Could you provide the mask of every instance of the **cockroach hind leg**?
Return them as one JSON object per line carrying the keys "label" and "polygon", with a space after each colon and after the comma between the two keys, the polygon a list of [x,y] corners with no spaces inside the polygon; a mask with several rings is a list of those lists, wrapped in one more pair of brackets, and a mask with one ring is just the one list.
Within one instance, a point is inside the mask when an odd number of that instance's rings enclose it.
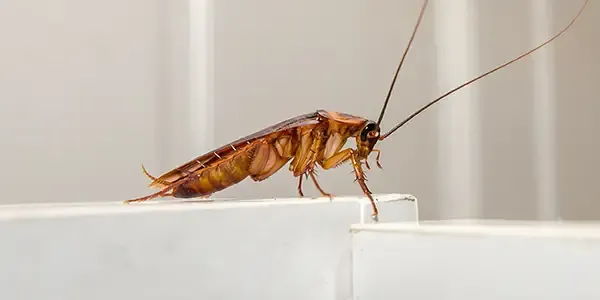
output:
{"label": "cockroach hind leg", "polygon": [[129,199],[124,201],[123,204],[127,204],[137,202],[143,202],[157,198],[168,197],[169,197],[173,196],[173,189],[172,185],[152,194],[146,196],[133,199]]}

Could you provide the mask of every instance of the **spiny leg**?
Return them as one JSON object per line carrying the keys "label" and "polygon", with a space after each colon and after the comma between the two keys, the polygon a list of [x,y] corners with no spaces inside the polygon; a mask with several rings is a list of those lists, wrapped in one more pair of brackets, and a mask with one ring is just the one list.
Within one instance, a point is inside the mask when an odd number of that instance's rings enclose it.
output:
{"label": "spiny leg", "polygon": [[349,148],[344,150],[343,150],[335,154],[329,158],[324,160],[325,161],[318,161],[319,165],[326,170],[333,168],[349,160],[353,150]]}
{"label": "spiny leg", "polygon": [[357,154],[353,149],[349,148],[344,150],[337,153],[319,164],[325,169],[329,169],[339,165],[349,159],[351,160],[354,172],[356,176],[356,180],[359,184],[363,192],[369,199],[372,205],[374,213],[372,217],[375,222],[378,222],[378,211],[374,200],[365,182],[365,177],[360,162],[357,157],[356,158]]}
{"label": "spiny leg", "polygon": [[304,176],[301,175],[297,178],[299,178],[297,189],[298,193],[299,193],[300,197],[304,197],[304,195],[302,191],[302,179],[303,181],[302,177]]}
{"label": "spiny leg", "polygon": [[375,222],[379,222],[378,215],[378,210],[377,208],[371,192],[368,188],[365,181],[365,177],[359,160],[357,159],[355,151],[351,151],[350,157],[356,178],[356,180],[359,184],[363,192],[369,199],[372,205],[373,209],[373,213],[372,217]]}
{"label": "spiny leg", "polygon": [[124,201],[124,205],[125,204],[136,202],[141,202],[153,199],[153,198],[164,197],[172,196],[172,189],[173,188],[169,187],[153,194],[143,197],[127,200]]}
{"label": "spiny leg", "polygon": [[321,187],[317,181],[315,176],[313,170],[311,170],[307,172],[310,176],[317,189],[318,189],[323,196],[331,198],[330,199],[330,200],[334,197],[333,195],[325,192]]}

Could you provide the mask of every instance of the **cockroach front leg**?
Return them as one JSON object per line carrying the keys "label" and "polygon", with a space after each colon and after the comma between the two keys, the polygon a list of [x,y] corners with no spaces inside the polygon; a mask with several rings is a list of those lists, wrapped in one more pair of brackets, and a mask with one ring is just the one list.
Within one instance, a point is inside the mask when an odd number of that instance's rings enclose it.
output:
{"label": "cockroach front leg", "polygon": [[351,160],[353,169],[356,177],[355,181],[358,182],[363,192],[369,199],[372,205],[373,209],[373,213],[372,217],[375,222],[379,222],[378,215],[378,211],[374,200],[370,191],[367,186],[365,182],[365,178],[363,170],[359,160],[358,159],[356,151],[350,148],[348,148],[337,153],[328,159],[324,160],[320,165],[325,169],[329,169],[343,163],[349,159]]}

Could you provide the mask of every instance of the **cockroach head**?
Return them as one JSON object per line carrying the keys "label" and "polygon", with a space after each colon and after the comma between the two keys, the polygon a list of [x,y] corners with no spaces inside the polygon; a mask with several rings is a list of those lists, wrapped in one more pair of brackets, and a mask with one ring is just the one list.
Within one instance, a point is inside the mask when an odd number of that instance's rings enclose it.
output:
{"label": "cockroach head", "polygon": [[367,121],[356,138],[357,149],[360,157],[367,157],[370,153],[379,139],[380,135],[380,127],[376,122],[372,121]]}

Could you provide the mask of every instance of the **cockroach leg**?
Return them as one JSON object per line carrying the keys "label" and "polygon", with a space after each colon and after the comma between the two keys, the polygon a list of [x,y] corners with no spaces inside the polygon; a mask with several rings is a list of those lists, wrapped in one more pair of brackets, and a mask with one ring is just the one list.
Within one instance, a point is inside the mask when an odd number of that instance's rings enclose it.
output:
{"label": "cockroach leg", "polygon": [[155,193],[148,196],[137,198],[135,199],[125,200],[124,203],[125,204],[136,202],[141,202],[149,200],[154,198],[161,197],[165,197],[172,196],[172,192],[170,192],[171,188],[168,188]]}
{"label": "cockroach leg", "polygon": [[377,208],[371,192],[366,185],[364,173],[361,166],[360,162],[357,157],[357,153],[350,148],[350,157],[356,178],[356,180],[359,184],[363,192],[369,199],[372,205],[373,213],[372,217],[375,222],[379,222],[378,215],[378,210]]}
{"label": "cockroach leg", "polygon": [[361,163],[358,158],[358,154],[354,149],[348,148],[337,153],[328,159],[319,164],[326,170],[334,167],[339,165],[349,159],[351,160],[352,165],[356,178],[355,180],[358,182],[363,192],[369,199],[372,205],[373,209],[373,215],[372,217],[375,222],[379,222],[378,215],[378,211],[374,200],[365,182],[365,177],[364,173],[362,169]]}
{"label": "cockroach leg", "polygon": [[297,177],[299,178],[298,184],[297,189],[297,190],[300,196],[300,197],[304,197],[304,195],[302,191],[302,175],[301,175]]}
{"label": "cockroach leg", "polygon": [[311,169],[309,172],[308,172],[312,180],[316,187],[320,192],[323,196],[328,197],[332,200],[334,196],[331,194],[325,192],[321,187],[317,181],[316,177]]}
{"label": "cockroach leg", "polygon": [[381,152],[379,149],[374,149],[370,152],[376,152],[377,154],[376,158],[376,162],[377,166],[381,169],[383,169],[383,168],[380,163],[379,161]]}
{"label": "cockroach leg", "polygon": [[351,156],[354,150],[349,148],[344,150],[343,150],[335,154],[331,157],[319,163],[322,167],[326,170],[333,168],[340,165],[348,160]]}

